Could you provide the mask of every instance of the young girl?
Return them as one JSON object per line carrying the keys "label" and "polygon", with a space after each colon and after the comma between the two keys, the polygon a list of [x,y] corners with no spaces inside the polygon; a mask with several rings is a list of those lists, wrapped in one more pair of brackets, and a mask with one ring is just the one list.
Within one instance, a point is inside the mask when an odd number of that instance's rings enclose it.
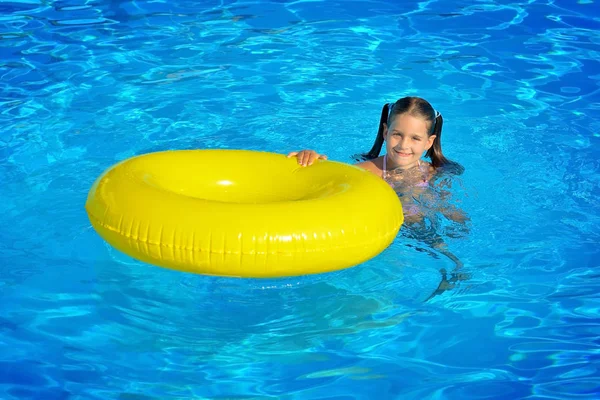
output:
{"label": "young girl", "polygon": [[[409,228],[411,236],[415,236],[451,259],[456,265],[455,271],[463,266],[458,258],[446,249],[446,245],[438,234],[431,234],[431,230],[425,228],[426,213],[423,206],[428,204],[448,218],[456,222],[464,223],[468,218],[458,209],[444,204],[447,193],[441,192],[437,186],[435,191],[433,182],[444,170],[454,174],[460,174],[465,170],[462,166],[446,158],[443,154],[441,144],[443,121],[442,115],[433,108],[430,103],[420,97],[404,97],[393,103],[383,105],[377,136],[370,152],[359,156],[363,161],[356,164],[382,178],[392,186],[401,198],[405,220],[405,225]],[[288,157],[296,156],[299,164],[305,166],[310,165],[317,159],[327,160],[327,156],[310,150],[289,153]],[[449,282],[444,271],[442,283],[448,283],[460,278],[453,275]],[[379,157],[384,142],[386,153]],[[432,161],[428,162],[422,159],[423,154]]]}
{"label": "young girl", "polygon": [[[463,172],[464,168],[458,164],[447,159],[442,153],[441,140],[443,121],[442,115],[433,108],[430,103],[420,97],[404,97],[395,102],[383,106],[377,137],[370,151],[360,157],[365,160],[355,165],[370,171],[388,182],[396,191],[402,199],[406,223],[416,222],[422,219],[423,215],[418,206],[419,199],[430,184],[434,176],[443,169],[458,174]],[[305,166],[310,165],[317,159],[327,160],[327,156],[319,154],[311,150],[289,153],[288,157],[296,156],[299,164]],[[447,218],[463,223],[465,218],[458,210],[444,207],[439,209]],[[384,141],[386,145],[386,155],[379,156]],[[421,159],[423,154],[431,159],[431,163]]]}

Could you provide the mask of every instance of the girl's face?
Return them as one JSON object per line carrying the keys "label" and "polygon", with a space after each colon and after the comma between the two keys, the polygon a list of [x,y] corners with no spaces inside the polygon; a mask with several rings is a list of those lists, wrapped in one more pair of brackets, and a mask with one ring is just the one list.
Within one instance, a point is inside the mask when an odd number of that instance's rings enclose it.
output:
{"label": "girl's face", "polygon": [[383,135],[386,142],[386,152],[389,165],[389,169],[397,168],[408,169],[416,165],[418,161],[422,156],[432,145],[436,135],[428,136],[428,123],[425,119],[405,113],[396,116],[391,123],[389,127],[385,123]]}

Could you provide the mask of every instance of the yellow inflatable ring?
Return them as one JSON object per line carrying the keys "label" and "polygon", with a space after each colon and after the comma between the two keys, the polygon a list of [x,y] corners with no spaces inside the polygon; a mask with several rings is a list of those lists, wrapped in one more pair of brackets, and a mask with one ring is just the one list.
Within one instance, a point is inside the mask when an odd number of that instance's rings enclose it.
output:
{"label": "yellow inflatable ring", "polygon": [[358,167],[331,161],[319,161],[308,167],[299,166],[295,157],[289,158],[280,154],[241,150],[180,150],[146,154],[125,160],[108,169],[94,183],[88,195],[86,209],[92,225],[101,237],[118,250],[139,260],[163,267],[202,274],[243,277],[280,277],[327,272],[357,265],[379,254],[393,241],[403,221],[402,207],[397,195],[382,179]]}

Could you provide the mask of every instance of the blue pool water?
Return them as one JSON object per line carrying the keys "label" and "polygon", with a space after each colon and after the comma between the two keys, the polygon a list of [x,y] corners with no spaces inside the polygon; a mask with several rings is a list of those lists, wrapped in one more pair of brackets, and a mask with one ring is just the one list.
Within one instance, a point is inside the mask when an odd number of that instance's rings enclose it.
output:
{"label": "blue pool water", "polygon": [[[5,399],[522,399],[597,399],[600,392],[600,199],[600,9],[596,0],[498,1],[262,1],[224,1],[9,0],[0,2],[0,398]],[[112,250],[91,228],[83,206],[93,179],[115,162],[137,154],[166,149],[237,148],[280,152],[313,147],[335,160],[351,162],[351,155],[371,148],[382,104],[406,95],[420,95],[444,114],[444,153],[464,165],[465,173],[452,181],[452,201],[471,218],[465,228],[433,214],[423,232],[403,227],[393,244],[379,256],[357,267],[329,274],[270,280],[230,279],[186,274],[144,264]],[[463,264],[464,281],[430,298],[441,282],[441,269],[452,271],[454,262],[427,243],[436,234]]]}

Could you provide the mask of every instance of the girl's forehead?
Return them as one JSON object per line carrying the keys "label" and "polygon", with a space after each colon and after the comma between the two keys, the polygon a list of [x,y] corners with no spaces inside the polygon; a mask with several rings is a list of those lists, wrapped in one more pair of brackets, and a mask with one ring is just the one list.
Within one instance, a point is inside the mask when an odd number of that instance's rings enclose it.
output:
{"label": "girl's forehead", "polygon": [[391,122],[389,128],[392,130],[399,130],[406,133],[412,133],[423,134],[427,135],[428,131],[428,121],[421,117],[412,115],[407,113],[405,113],[396,116]]}

